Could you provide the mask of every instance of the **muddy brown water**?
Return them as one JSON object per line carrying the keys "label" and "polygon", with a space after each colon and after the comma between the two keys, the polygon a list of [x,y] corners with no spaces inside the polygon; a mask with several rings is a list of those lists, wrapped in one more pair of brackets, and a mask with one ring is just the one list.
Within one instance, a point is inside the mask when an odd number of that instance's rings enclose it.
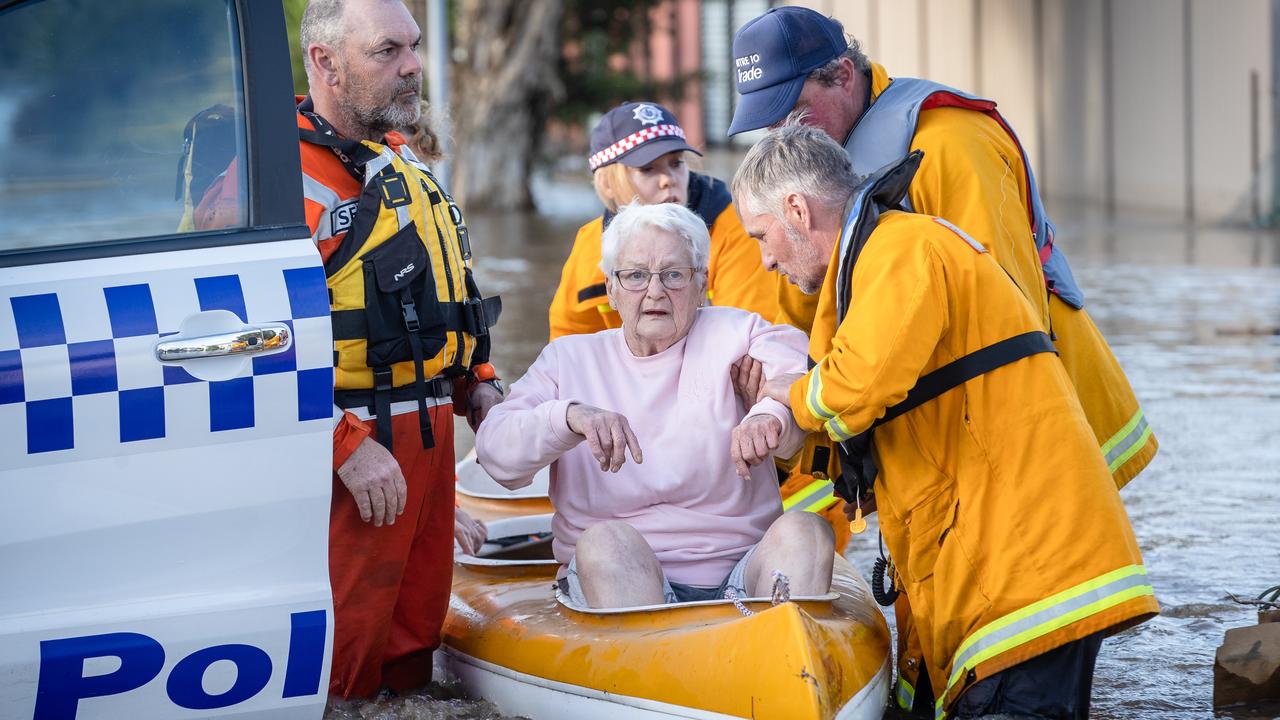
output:
{"label": "muddy brown water", "polygon": [[[1093,718],[1212,718],[1213,655],[1226,629],[1254,623],[1254,611],[1231,601],[1226,593],[1252,596],[1280,580],[1280,236],[1270,231],[1186,229],[1158,218],[1106,219],[1082,207],[1054,206],[1060,240],[1087,295],[1090,310],[1126,370],[1162,447],[1151,467],[1122,491],[1163,615],[1105,641],[1094,677]],[[505,378],[518,378],[546,342],[546,310],[577,227],[599,210],[585,181],[543,186],[538,199],[544,215],[513,214],[470,217],[478,278],[484,290],[504,295],[504,312],[496,337],[494,360]],[[454,689],[433,686],[424,691],[376,703],[354,703],[332,708],[325,717],[346,720],[504,718],[489,702],[457,698]],[[867,576],[876,554],[874,518],[870,530],[853,542],[846,556]],[[1247,720],[1280,717],[1280,705],[1231,709],[1215,716]],[[457,446],[460,455],[471,448],[471,432],[460,425]],[[1088,518],[1062,518],[1080,528],[1080,542],[1089,542]]]}

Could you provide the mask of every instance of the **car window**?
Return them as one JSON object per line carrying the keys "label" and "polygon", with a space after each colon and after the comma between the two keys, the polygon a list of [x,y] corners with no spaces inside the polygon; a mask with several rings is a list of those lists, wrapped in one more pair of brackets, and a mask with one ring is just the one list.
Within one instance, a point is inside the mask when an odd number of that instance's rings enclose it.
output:
{"label": "car window", "polygon": [[193,213],[206,193],[222,193],[220,227],[246,225],[243,101],[238,28],[233,0],[100,2],[93,0],[36,0],[0,11],[5,40],[0,45],[0,192],[0,215],[6,222],[0,237],[0,251],[166,235],[196,229]]}

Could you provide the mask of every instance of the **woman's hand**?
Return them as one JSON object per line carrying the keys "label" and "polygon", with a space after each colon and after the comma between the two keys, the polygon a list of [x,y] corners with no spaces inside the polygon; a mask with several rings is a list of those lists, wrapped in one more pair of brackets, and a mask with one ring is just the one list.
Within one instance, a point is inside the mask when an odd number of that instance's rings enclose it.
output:
{"label": "woman's hand", "polygon": [[755,466],[770,458],[778,446],[783,424],[776,418],[770,415],[756,415],[745,418],[731,433],[731,455],[739,476],[747,480],[750,476],[749,466]]}
{"label": "woman's hand", "polygon": [[617,472],[625,462],[625,452],[629,447],[632,458],[638,464],[643,462],[642,453],[637,439],[630,428],[626,417],[618,413],[578,403],[574,403],[569,406],[566,416],[566,423],[571,431],[584,437],[594,457],[600,464],[602,471]]}
{"label": "woman's hand", "polygon": [[473,518],[460,508],[455,508],[455,519],[454,538],[464,553],[468,555],[475,555],[483,545],[487,538],[487,529],[483,522]]}

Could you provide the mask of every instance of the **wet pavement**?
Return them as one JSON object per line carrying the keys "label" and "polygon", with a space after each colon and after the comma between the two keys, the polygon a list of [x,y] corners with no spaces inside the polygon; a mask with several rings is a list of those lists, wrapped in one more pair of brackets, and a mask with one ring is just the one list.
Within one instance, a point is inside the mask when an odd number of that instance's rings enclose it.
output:
{"label": "wet pavement", "polygon": [[[1280,582],[1280,308],[1280,233],[1239,229],[1189,230],[1161,218],[1110,220],[1082,208],[1053,207],[1060,226],[1058,242],[1070,258],[1093,315],[1127,372],[1162,448],[1152,465],[1122,492],[1164,614],[1104,642],[1095,678],[1093,718],[1212,718],[1212,659],[1226,629],[1254,623],[1254,610],[1231,602],[1227,592],[1249,597]],[[504,378],[519,378],[546,342],[548,304],[578,225],[598,210],[586,181],[543,188],[538,201],[548,214],[470,217],[480,287],[504,295],[504,310],[493,358]],[[489,704],[448,699],[450,691],[435,686],[427,692],[381,702],[332,709],[325,717],[345,720],[503,717]],[[852,544],[847,557],[868,576],[876,553],[874,526]],[[1242,708],[1217,715],[1241,720],[1280,717],[1278,707]],[[460,425],[457,444],[460,454],[471,448],[471,433]],[[1080,542],[1088,542],[1088,518],[1063,518],[1080,526]]]}

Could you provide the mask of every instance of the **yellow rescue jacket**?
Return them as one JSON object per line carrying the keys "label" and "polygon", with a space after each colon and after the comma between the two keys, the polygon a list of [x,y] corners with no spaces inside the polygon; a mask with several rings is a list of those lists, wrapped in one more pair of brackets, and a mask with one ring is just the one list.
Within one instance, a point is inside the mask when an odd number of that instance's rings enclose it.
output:
{"label": "yellow rescue jacket", "polygon": [[[319,207],[315,238],[322,251],[330,296],[335,362],[335,403],[342,407],[368,406],[379,417],[379,440],[390,445],[390,402],[418,400],[425,447],[433,445],[425,399],[450,396],[454,378],[463,377],[473,364],[488,361],[489,330],[501,309],[497,298],[483,299],[472,276],[470,248],[464,219],[455,202],[407,146],[340,139],[304,100],[299,113],[299,132],[306,151],[303,170],[305,201]],[[355,177],[361,178],[358,196],[345,193]]]}
{"label": "yellow rescue jacket", "polygon": [[[989,371],[879,427],[872,443],[879,470],[875,488],[881,531],[903,581],[940,715],[972,683],[1066,643],[1103,630],[1119,630],[1159,612],[1127,515],[1062,363],[1054,354],[1041,352]],[[821,293],[809,351],[818,365],[791,387],[790,404],[800,427],[844,439],[868,429],[890,407],[901,402],[920,377],[977,350],[1022,333],[1044,330],[1042,321],[990,253],[950,225],[929,216],[890,210],[881,216],[851,274],[848,311],[836,328],[838,245]]]}
{"label": "yellow rescue jacket", "polygon": [[[725,184],[717,179],[690,173],[688,206],[706,222],[710,233],[710,258],[708,272],[708,300],[715,305],[736,307],[759,314],[766,319],[773,319],[777,312],[774,285],[776,274],[764,269],[758,245],[743,229]],[[580,227],[562,272],[562,276],[549,310],[550,340],[565,335],[592,333],[621,326],[620,315],[610,307],[605,289],[605,276],[600,267],[602,232],[613,214],[607,213]]]}
{"label": "yellow rescue jacket", "polygon": [[[938,107],[922,110],[910,150],[922,150],[925,156],[907,194],[915,212],[945,218],[982,243],[1022,290],[1044,328],[1055,336],[1055,344],[1118,488],[1124,486],[1148,465],[1159,448],[1123,370],[1086,310],[1073,308],[1046,290],[1039,257],[1031,233],[1027,200],[1028,184],[1022,154],[1014,138],[988,115],[958,107]],[[779,320],[806,330],[812,326],[817,298],[805,296],[784,280],[779,286]],[[871,95],[873,103],[891,81],[881,64],[872,64]],[[799,464],[806,467],[814,444],[821,441],[810,441]]]}

